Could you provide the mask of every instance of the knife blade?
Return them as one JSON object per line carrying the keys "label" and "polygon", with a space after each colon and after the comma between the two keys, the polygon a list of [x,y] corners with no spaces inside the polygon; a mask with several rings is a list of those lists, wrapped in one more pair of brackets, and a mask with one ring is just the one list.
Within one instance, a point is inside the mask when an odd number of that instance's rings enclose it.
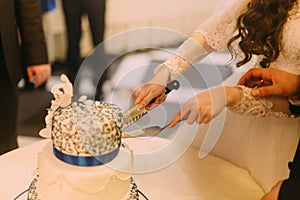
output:
{"label": "knife blade", "polygon": [[[148,110],[144,109],[146,108],[140,109],[138,109],[139,104],[136,104],[123,113],[123,127],[125,128],[129,126],[139,119],[143,117],[146,113],[147,115]],[[165,91],[165,94],[167,94],[171,92],[171,91],[175,89],[176,90],[178,89],[180,85],[178,81],[176,80],[174,80],[170,82],[167,84]],[[150,101],[150,104],[154,102],[155,102],[155,98]]]}

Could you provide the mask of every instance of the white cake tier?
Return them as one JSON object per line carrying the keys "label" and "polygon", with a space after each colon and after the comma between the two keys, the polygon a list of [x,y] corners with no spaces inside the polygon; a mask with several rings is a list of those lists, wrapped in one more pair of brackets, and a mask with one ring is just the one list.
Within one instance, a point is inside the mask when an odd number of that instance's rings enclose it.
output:
{"label": "white cake tier", "polygon": [[[36,192],[41,200],[64,200],[68,199],[77,200],[93,200],[106,199],[113,200],[128,199],[131,191],[131,174],[112,169],[106,165],[87,167],[76,166],[65,163],[55,157],[52,151],[53,147],[51,142],[49,142],[38,155],[38,177],[36,180]],[[129,158],[128,161],[124,160],[123,164],[126,166],[132,166],[132,162]]]}

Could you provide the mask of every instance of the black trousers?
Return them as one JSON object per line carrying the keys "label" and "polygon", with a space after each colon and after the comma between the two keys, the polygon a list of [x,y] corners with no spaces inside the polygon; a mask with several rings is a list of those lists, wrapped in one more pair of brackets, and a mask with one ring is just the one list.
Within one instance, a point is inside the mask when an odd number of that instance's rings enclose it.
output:
{"label": "black trousers", "polygon": [[292,163],[291,161],[288,166],[290,170],[290,174],[288,179],[284,181],[281,187],[278,200],[299,200],[300,198],[300,140],[299,140],[296,152]]}
{"label": "black trousers", "polygon": [[[288,162],[288,166],[290,170],[289,178],[286,180],[284,180],[282,186],[281,186],[278,199],[281,200],[299,200],[300,198],[300,141],[299,139],[296,152],[294,156],[293,162]],[[298,116],[300,116],[300,107],[290,104],[289,108],[292,113]]]}
{"label": "black trousers", "polygon": [[0,155],[6,152],[14,149],[18,147],[17,142],[17,122],[18,100],[18,89],[16,85],[12,82],[9,76],[5,65],[3,61],[4,60],[0,60],[0,91],[1,95],[0,102],[0,128],[1,126],[0,133]]}
{"label": "black trousers", "polygon": [[69,70],[68,76],[72,82],[76,78],[76,74],[81,64],[80,49],[80,40],[82,31],[81,30],[81,16],[85,14],[87,15],[89,21],[93,42],[95,47],[102,42],[104,38],[105,18],[105,0],[62,0],[63,10],[65,15],[65,19],[67,31],[68,50],[67,57],[67,62],[69,66]]}

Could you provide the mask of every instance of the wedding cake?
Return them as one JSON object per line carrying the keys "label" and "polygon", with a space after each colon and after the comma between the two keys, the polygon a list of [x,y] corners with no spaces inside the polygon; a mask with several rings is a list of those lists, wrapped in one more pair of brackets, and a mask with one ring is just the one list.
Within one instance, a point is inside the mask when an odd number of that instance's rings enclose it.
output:
{"label": "wedding cake", "polygon": [[[123,116],[119,107],[115,105],[96,101],[89,100],[85,97],[81,97],[77,102],[72,102],[73,88],[67,77],[63,74],[61,77],[62,83],[55,85],[50,89],[56,99],[51,101],[51,106],[45,119],[47,127],[40,131],[40,135],[47,138],[52,138],[49,141],[38,155],[38,160],[36,174],[30,186],[28,194],[28,200],[115,200],[134,200],[139,199],[139,195],[137,187],[132,177],[129,169],[133,167],[133,160],[129,155],[128,159],[119,158],[120,153],[126,146],[121,143],[123,123]],[[111,167],[110,164],[116,161],[128,170],[122,171]]]}

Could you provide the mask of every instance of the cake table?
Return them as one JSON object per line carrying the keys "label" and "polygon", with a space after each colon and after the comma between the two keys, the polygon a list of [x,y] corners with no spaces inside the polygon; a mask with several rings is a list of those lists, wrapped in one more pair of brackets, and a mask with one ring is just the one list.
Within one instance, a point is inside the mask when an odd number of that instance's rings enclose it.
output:
{"label": "cake table", "polygon": [[[141,172],[132,174],[140,190],[146,195],[148,199],[170,199],[179,200],[183,199],[198,200],[202,200],[196,186],[194,184],[188,177],[179,161],[175,161],[169,165],[160,169],[143,173]],[[49,140],[47,139],[42,139],[42,140],[32,144],[12,151],[0,156],[0,162],[1,170],[0,174],[1,180],[1,188],[0,199],[7,200],[12,200],[17,196],[28,188],[34,176],[33,175],[37,165],[37,155]],[[141,154],[161,148],[169,143],[166,139],[158,138],[159,137],[154,138],[145,138],[125,139],[124,142],[131,147],[134,152]],[[26,200],[26,193],[17,199],[19,200]]]}

